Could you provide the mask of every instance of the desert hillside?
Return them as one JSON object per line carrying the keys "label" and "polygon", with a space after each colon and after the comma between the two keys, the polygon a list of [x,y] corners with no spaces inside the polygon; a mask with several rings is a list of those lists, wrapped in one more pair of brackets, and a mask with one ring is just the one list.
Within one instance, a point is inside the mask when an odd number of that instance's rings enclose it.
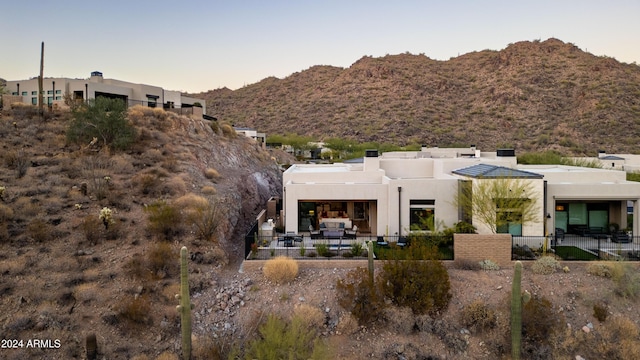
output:
{"label": "desert hillside", "polygon": [[501,146],[512,146],[522,151],[554,149],[566,154],[596,154],[597,150],[637,153],[637,139],[640,134],[640,65],[621,63],[612,58],[595,56],[571,44],[555,39],[514,43],[499,51],[486,50],[461,55],[446,61],[433,60],[422,54],[416,55],[407,53],[376,58],[365,56],[346,69],[329,66],[315,66],[282,79],[272,77],[234,91],[224,88],[196,95],[207,98],[208,113],[236,125],[252,127],[270,134],[296,133],[322,139],[339,137],[362,141],[390,142],[401,145],[412,143],[434,146],[468,145],[473,144],[489,151]]}
{"label": "desert hillside", "polygon": [[[104,146],[100,140],[79,144],[69,142],[67,137],[72,115],[67,111],[48,112],[42,120],[33,106],[17,106],[0,114],[0,270],[2,276],[0,290],[0,330],[3,339],[22,338],[61,339],[61,351],[1,351],[0,358],[39,358],[62,359],[83,358],[85,336],[94,332],[102,343],[112,344],[103,353],[106,358],[128,358],[140,348],[148,350],[155,346],[156,335],[163,339],[176,334],[174,293],[178,282],[178,252],[181,246],[187,246],[198,264],[210,274],[231,264],[236,270],[244,252],[244,236],[268,199],[281,193],[281,172],[272,156],[247,138],[238,136],[230,126],[176,115],[163,110],[137,107],[128,110],[128,120],[136,130],[135,140],[129,149],[121,151]],[[140,330],[148,327],[160,329],[162,318],[172,320],[170,328],[153,334]]]}

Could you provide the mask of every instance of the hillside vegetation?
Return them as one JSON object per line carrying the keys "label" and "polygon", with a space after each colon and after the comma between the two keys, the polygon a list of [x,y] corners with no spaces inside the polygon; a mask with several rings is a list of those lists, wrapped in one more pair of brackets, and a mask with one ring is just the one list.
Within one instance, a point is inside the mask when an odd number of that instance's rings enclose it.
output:
{"label": "hillside vegetation", "polygon": [[394,143],[404,145],[412,143],[443,147],[452,145],[465,146],[476,144],[482,149],[491,150],[501,146],[513,146],[522,151],[557,150],[568,155],[595,155],[597,151],[637,153],[636,141],[640,133],[640,65],[621,63],[612,58],[595,56],[571,44],[555,39],[517,42],[499,51],[487,50],[465,54],[446,61],[433,60],[424,55],[402,54],[376,58],[365,56],[346,69],[332,66],[315,66],[282,79],[272,77],[234,91],[225,88],[197,94],[207,99],[207,112],[236,125],[256,128],[269,134],[295,133],[321,139],[340,137],[364,142],[369,141]]}
{"label": "hillside vegetation", "polygon": [[[178,251],[183,244],[191,251],[192,291],[210,287],[220,269],[231,263],[235,269],[244,253],[244,235],[268,199],[281,192],[281,173],[271,155],[248,138],[238,136],[230,126],[176,115],[161,109],[135,107],[125,110],[126,122],[135,131],[125,133],[131,141],[124,150],[113,150],[124,143],[115,140],[102,142],[106,137],[84,142],[82,136],[88,128],[80,127],[68,111],[47,112],[42,120],[34,106],[18,105],[0,114],[0,295],[0,331],[3,339],[56,339],[60,341],[59,349],[2,349],[2,359],[62,359],[85,358],[85,337],[96,334],[101,358],[124,359],[147,352],[156,355],[166,350],[174,351],[175,342],[179,337],[179,320],[174,296],[179,290]],[[101,126],[94,113],[84,123]],[[115,116],[116,110],[111,103],[109,117]]]}

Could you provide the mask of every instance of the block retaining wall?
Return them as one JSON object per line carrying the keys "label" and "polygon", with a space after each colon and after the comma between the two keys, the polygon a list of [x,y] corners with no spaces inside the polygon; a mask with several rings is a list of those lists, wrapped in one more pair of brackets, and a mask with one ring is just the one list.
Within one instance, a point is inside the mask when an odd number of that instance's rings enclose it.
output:
{"label": "block retaining wall", "polygon": [[456,260],[465,260],[478,262],[484,260],[491,260],[503,267],[511,264],[512,244],[512,236],[509,234],[492,234],[488,235],[472,234],[454,234],[454,255]]}

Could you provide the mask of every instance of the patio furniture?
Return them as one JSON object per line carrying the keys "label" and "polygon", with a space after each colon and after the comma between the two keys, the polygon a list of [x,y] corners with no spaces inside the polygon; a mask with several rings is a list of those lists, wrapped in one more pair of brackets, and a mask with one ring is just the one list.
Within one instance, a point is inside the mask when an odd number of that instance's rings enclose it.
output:
{"label": "patio furniture", "polygon": [[348,229],[344,231],[344,237],[347,238],[353,239],[357,238],[357,233],[358,227],[355,225],[353,225],[352,229]]}
{"label": "patio furniture", "polygon": [[618,243],[627,243],[631,242],[631,238],[630,237],[625,231],[620,230],[612,233],[612,236],[611,241]]}
{"label": "patio furniture", "polygon": [[317,239],[321,238],[322,235],[320,230],[315,230],[313,226],[314,225],[309,225],[309,230],[311,239]]}
{"label": "patio furniture", "polygon": [[403,236],[399,237],[397,242],[396,245],[402,248],[403,248],[409,245],[408,239],[405,237],[401,237]]}
{"label": "patio furniture", "polygon": [[302,236],[299,235],[292,232],[288,232],[287,234],[282,235],[278,237],[277,242],[278,243],[283,242],[285,247],[292,247],[294,246],[294,242],[302,242],[303,240]]}
{"label": "patio furniture", "polygon": [[389,245],[387,241],[385,240],[383,236],[378,236],[377,238],[376,245],[382,247],[388,247]]}

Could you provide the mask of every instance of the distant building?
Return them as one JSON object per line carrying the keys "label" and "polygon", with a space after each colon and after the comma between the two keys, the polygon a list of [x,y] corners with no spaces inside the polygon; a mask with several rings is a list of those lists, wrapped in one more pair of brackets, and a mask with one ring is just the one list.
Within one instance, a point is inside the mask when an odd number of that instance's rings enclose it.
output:
{"label": "distant building", "polygon": [[267,147],[266,146],[266,135],[265,133],[261,133],[254,129],[241,127],[234,127],[234,129],[237,133],[246,137],[248,137],[256,141],[263,148]]}
{"label": "distant building", "polygon": [[[206,100],[185,96],[179,91],[169,91],[157,86],[137,84],[119,80],[104,78],[102,72],[94,71],[89,79],[53,78],[43,78],[43,93],[44,104],[51,106],[56,105],[64,108],[65,96],[75,101],[84,101],[98,97],[121,99],[126,102],[129,106],[140,105],[153,108],[158,107],[166,109],[191,109],[186,113],[203,116],[206,112]],[[38,105],[38,77],[25,80],[7,81],[6,86],[7,91],[12,95],[21,97],[21,102],[34,105]],[[182,110],[172,110],[180,113]]]}

